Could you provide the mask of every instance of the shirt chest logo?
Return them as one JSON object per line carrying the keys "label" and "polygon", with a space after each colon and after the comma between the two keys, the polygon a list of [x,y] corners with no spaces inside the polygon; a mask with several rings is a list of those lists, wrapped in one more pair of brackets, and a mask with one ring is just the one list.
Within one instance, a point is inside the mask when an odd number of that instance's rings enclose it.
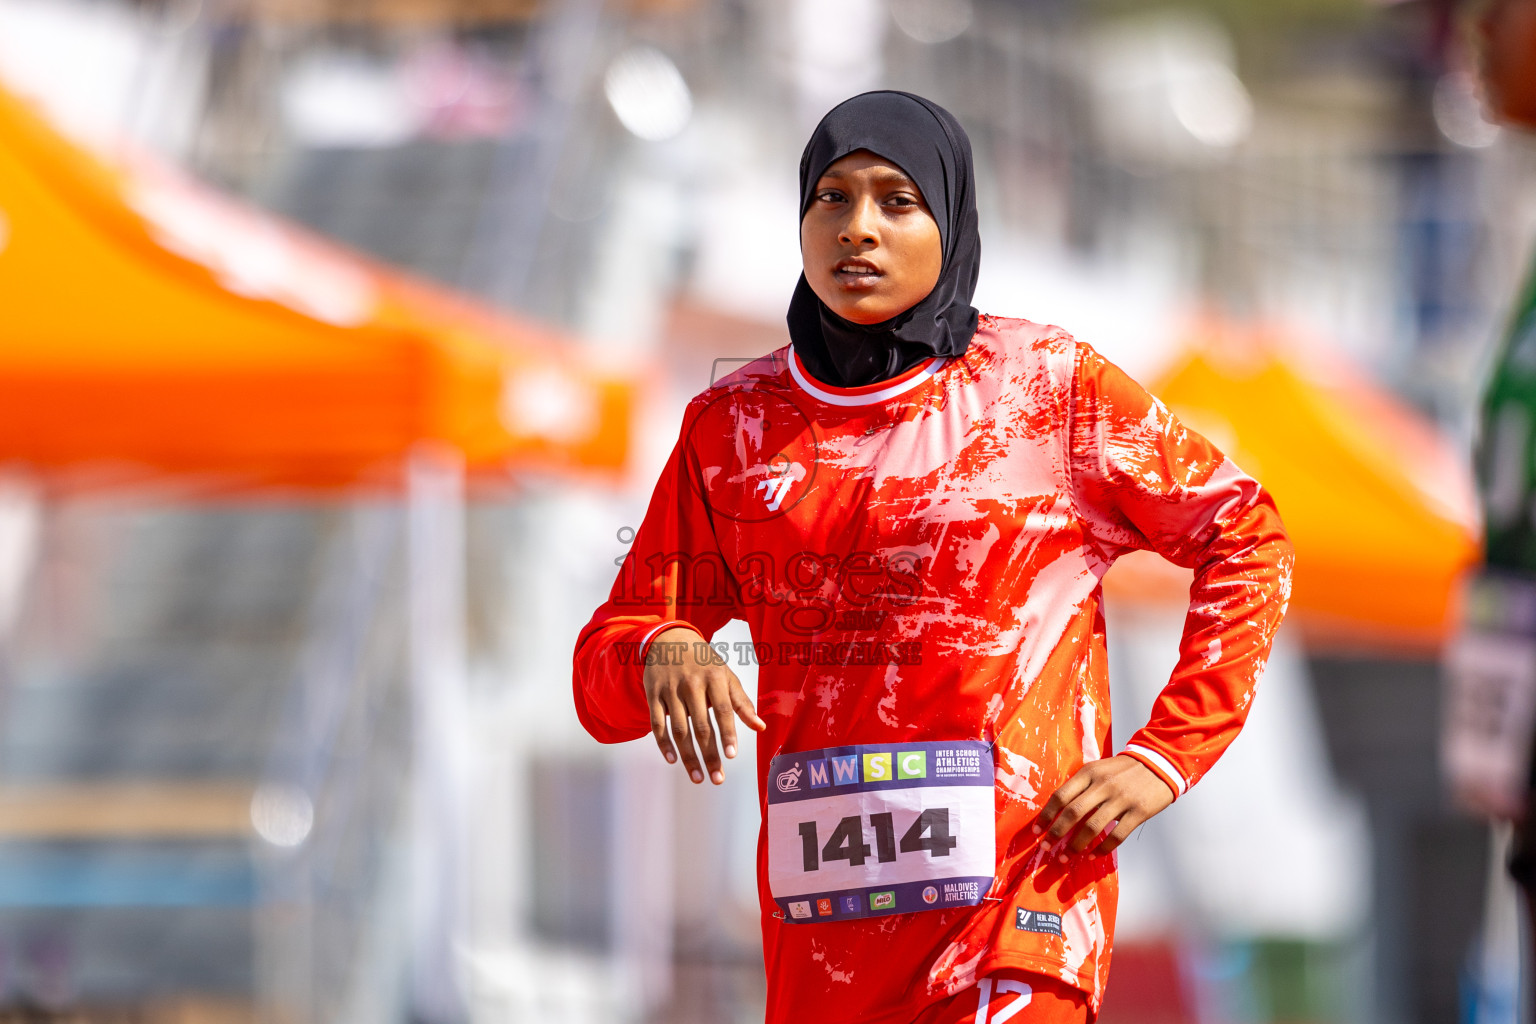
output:
{"label": "shirt chest logo", "polygon": [[766,386],[726,388],[703,408],[689,429],[687,457],[692,464],[688,477],[712,512],[740,523],[762,522],[780,517],[795,507],[809,492],[815,480],[819,457],[817,432],[811,419],[784,390]]}
{"label": "shirt chest logo", "polygon": [[808,474],[806,468],[798,462],[792,462],[781,453],[769,462],[766,476],[758,482],[756,489],[761,495],[768,511],[777,513],[796,483],[806,478]]}

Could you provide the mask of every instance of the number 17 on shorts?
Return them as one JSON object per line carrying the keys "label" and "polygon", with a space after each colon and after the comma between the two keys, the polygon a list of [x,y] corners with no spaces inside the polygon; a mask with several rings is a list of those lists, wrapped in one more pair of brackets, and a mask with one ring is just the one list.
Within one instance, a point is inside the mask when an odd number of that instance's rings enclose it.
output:
{"label": "number 17 on shorts", "polygon": [[973,741],[835,747],[776,756],[770,766],[767,821],[770,890],[786,921],[815,923],[979,904],[992,884],[995,860],[994,777],[990,747]]}

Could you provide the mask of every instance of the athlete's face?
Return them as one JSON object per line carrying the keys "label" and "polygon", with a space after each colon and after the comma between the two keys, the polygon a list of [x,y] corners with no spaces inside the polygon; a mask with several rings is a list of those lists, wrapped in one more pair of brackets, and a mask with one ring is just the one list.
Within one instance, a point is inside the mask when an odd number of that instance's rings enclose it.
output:
{"label": "athlete's face", "polygon": [[938,282],[942,264],[942,244],[939,229],[917,185],[902,170],[866,150],[859,150],[831,164],[816,183],[814,197],[801,225],[801,245],[805,277],[812,290],[833,312],[854,323],[875,324],[892,318],[924,299]]}

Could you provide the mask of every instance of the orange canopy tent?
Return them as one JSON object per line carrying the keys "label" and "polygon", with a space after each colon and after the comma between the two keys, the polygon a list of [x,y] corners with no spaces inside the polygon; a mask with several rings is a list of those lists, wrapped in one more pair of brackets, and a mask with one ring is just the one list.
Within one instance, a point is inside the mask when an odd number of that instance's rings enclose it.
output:
{"label": "orange canopy tent", "polygon": [[109,165],[60,135],[24,103],[0,90],[0,461],[18,461],[47,478],[79,478],[81,467],[115,465],[132,475],[167,474],[233,488],[397,484],[404,454],[423,441],[457,450],[471,475],[495,476],[510,465],[613,471],[624,461],[631,387],[593,370],[548,332],[485,310],[219,197],[140,155]]}
{"label": "orange canopy tent", "polygon": [[[163,481],[198,494],[269,495],[326,488],[346,496],[387,486],[404,498],[405,600],[412,716],[413,953],[420,998],[450,999],[456,910],[463,903],[456,860],[467,832],[464,782],[446,766],[466,738],[454,728],[465,698],[465,481],[503,477],[509,467],[614,471],[623,464],[633,385],[588,367],[547,332],[480,308],[209,193],[145,157],[125,157],[110,165],[62,137],[22,102],[0,90],[0,466],[19,465],[29,478],[54,491]],[[305,694],[350,683],[362,670],[313,669],[300,658]],[[342,587],[339,598],[356,603],[360,588]],[[339,650],[360,649],[343,637]]]}
{"label": "orange canopy tent", "polygon": [[[1342,362],[1271,335],[1220,326],[1202,331],[1203,337],[1150,387],[1189,427],[1207,436],[1272,493],[1298,553],[1290,615],[1301,624],[1311,645],[1428,650],[1442,642],[1451,623],[1458,581],[1480,554],[1476,508],[1466,461],[1429,422],[1357,375]],[[1137,555],[1109,575],[1107,589],[1121,598],[1172,597],[1176,577],[1159,568],[1167,563]]]}

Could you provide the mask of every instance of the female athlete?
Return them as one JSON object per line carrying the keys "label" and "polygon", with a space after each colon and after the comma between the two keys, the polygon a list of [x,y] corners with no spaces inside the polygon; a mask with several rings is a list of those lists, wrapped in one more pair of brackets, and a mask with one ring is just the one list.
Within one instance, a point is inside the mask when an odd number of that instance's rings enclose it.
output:
{"label": "female athlete", "polygon": [[[912,94],[879,90],[843,102],[819,123],[800,161],[802,275],[788,309],[791,344],[737,370],[695,398],[610,597],[579,635],[574,658],[575,703],[584,726],[604,743],[650,736],[698,784],[737,754],[737,718],[757,732],[762,820],[758,867],[770,1024],[986,1024],[1088,1021],[1098,1012],[1110,960],[1117,891],[1115,847],[1199,780],[1240,730],[1289,594],[1292,552],[1272,501],[1259,485],[1115,366],[1059,328],[979,314],[970,304],[980,259],[971,150],[965,131],[945,109]],[[1146,724],[1113,754],[1101,578],[1120,554],[1146,548],[1195,571],[1178,664]],[[747,621],[760,674],[755,703],[709,639],[732,617]]]}

